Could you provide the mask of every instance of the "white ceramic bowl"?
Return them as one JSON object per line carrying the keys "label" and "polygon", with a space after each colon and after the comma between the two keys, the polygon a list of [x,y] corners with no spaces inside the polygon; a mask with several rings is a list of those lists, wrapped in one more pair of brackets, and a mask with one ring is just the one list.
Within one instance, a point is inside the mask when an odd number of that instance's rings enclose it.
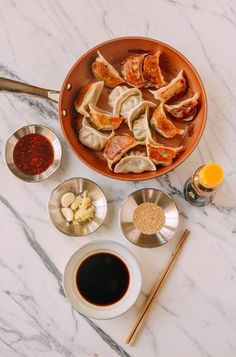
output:
{"label": "white ceramic bowl", "polygon": [[[141,290],[142,282],[142,277],[140,268],[133,254],[124,246],[114,241],[99,240],[85,245],[74,253],[69,260],[65,268],[63,279],[64,290],[67,297],[72,306],[82,314],[88,317],[96,319],[109,319],[114,318],[126,312],[133,306],[137,299]],[[130,277],[130,280],[128,288],[124,296],[117,302],[113,304],[105,306],[98,306],[90,303],[81,296],[76,284],[76,274],[81,263],[89,256],[100,252],[106,252],[111,253],[121,259],[126,265],[128,269]]]}

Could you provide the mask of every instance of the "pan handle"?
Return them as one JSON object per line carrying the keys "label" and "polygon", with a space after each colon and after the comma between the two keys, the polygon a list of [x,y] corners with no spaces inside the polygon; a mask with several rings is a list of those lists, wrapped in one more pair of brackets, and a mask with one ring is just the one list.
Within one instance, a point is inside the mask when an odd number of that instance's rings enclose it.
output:
{"label": "pan handle", "polygon": [[27,94],[45,98],[51,100],[55,102],[58,102],[59,98],[59,91],[42,88],[25,83],[5,78],[1,77],[0,78],[0,91],[5,91],[10,92]]}

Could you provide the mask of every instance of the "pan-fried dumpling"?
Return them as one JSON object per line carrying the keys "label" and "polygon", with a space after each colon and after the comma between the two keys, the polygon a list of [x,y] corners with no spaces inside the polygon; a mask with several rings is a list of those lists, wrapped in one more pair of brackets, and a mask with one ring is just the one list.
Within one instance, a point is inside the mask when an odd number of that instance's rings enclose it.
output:
{"label": "pan-fried dumpling", "polygon": [[125,91],[115,100],[113,110],[113,114],[116,115],[120,115],[125,118],[124,119],[126,123],[127,122],[129,114],[130,114],[131,110],[139,104],[142,100],[142,95],[141,91],[137,88],[130,88]]}
{"label": "pan-fried dumpling", "polygon": [[157,105],[151,101],[143,100],[134,108],[132,110],[129,115],[128,120],[128,125],[130,130],[132,131],[134,123],[134,121],[136,121],[141,114],[145,112],[146,108],[153,108]]}
{"label": "pan-fried dumpling", "polygon": [[90,112],[89,110],[90,117],[89,119],[92,124],[97,130],[108,131],[116,129],[119,127],[123,120],[123,117],[114,115],[113,114],[103,110],[91,104],[89,106]]}
{"label": "pan-fried dumpling", "polygon": [[134,136],[139,143],[145,145],[147,136],[149,132],[149,127],[148,118],[149,108],[155,107],[157,105],[149,101],[141,101],[130,113],[128,119],[128,124],[129,128],[133,133]]}
{"label": "pan-fried dumpling", "polygon": [[82,115],[88,117],[89,115],[87,111],[89,104],[93,104],[96,105],[102,91],[104,84],[103,80],[98,82],[91,82],[89,83],[81,89],[74,103],[76,111]]}
{"label": "pan-fried dumpling", "polygon": [[142,151],[134,150],[130,150],[130,151],[126,153],[123,157],[126,157],[131,155],[132,156],[136,155],[137,156],[145,156],[143,157],[147,156],[146,152]]}
{"label": "pan-fried dumpling", "polygon": [[126,82],[132,86],[139,88],[139,87],[143,87],[145,84],[145,80],[144,78],[142,69],[144,57],[147,55],[145,54],[130,54],[123,63],[122,72],[124,78]]}
{"label": "pan-fried dumpling", "polygon": [[113,88],[123,83],[125,83],[124,82],[123,78],[119,75],[118,71],[103,57],[99,51],[97,52],[98,56],[94,62],[92,64],[92,71],[94,75],[98,80],[103,81],[104,81],[105,86]]}
{"label": "pan-fried dumpling", "polygon": [[115,135],[114,131],[113,131],[109,133],[102,133],[100,132],[90,125],[88,119],[84,117],[82,122],[82,126],[79,132],[79,139],[82,144],[91,149],[97,151],[101,151],[105,146],[110,139]]}
{"label": "pan-fried dumpling", "polygon": [[[129,113],[130,115],[131,110],[137,106],[142,100],[142,98],[140,94],[135,94],[137,95],[130,95],[121,103],[119,113],[120,111],[120,115],[124,117],[124,120],[127,124]],[[114,112],[118,111],[119,106],[119,102],[117,102],[117,106],[114,108]]]}
{"label": "pan-fried dumpling", "polygon": [[109,169],[112,170],[112,165],[119,161],[124,154],[129,150],[138,144],[134,137],[133,137],[128,134],[120,134],[122,135],[117,135],[110,139],[107,143],[104,150],[104,156],[107,161]]}
{"label": "pan-fried dumpling", "polygon": [[171,165],[177,154],[178,153],[183,150],[183,146],[177,148],[169,147],[160,144],[156,145],[151,144],[147,142],[147,152],[148,156],[153,163],[157,165],[167,166]]}
{"label": "pan-fried dumpling", "polygon": [[159,90],[153,91],[150,90],[150,91],[154,96],[155,99],[165,102],[174,97],[182,93],[186,90],[187,86],[185,77],[183,75],[183,70],[181,70],[175,78],[167,85],[158,89]]}
{"label": "pan-fried dumpling", "polygon": [[153,134],[155,133],[150,129],[150,125],[149,127],[148,130],[149,128],[148,133],[146,139],[146,146],[147,144],[148,143],[154,145],[162,145],[160,144],[159,144]]}
{"label": "pan-fried dumpling", "polygon": [[185,132],[185,130],[178,128],[168,119],[164,110],[164,106],[163,101],[154,112],[152,117],[150,121],[152,127],[160,134],[164,137],[167,138],[172,138],[178,134],[179,135],[183,135]]}
{"label": "pan-fried dumpling", "polygon": [[165,105],[165,108],[167,111],[169,113],[178,120],[189,121],[193,119],[197,111],[198,100],[199,98],[199,94],[198,92],[190,98],[184,100],[174,105]]}
{"label": "pan-fried dumpling", "polygon": [[147,171],[156,171],[156,168],[152,161],[147,157],[145,153],[137,151],[131,151],[130,153],[126,154],[126,156],[121,159],[116,165],[114,169],[115,174],[116,173],[130,173],[128,172],[135,173],[141,173]]}
{"label": "pan-fried dumpling", "polygon": [[134,136],[139,142],[139,144],[145,145],[146,138],[149,130],[148,118],[148,114],[149,110],[147,106],[146,109],[144,113],[138,115],[134,121],[132,123],[132,131]]}
{"label": "pan-fried dumpling", "polygon": [[159,51],[154,54],[150,54],[145,57],[143,63],[143,74],[144,78],[147,83],[146,83],[145,87],[154,87],[159,88],[167,84],[162,74],[161,69],[159,65],[159,60],[160,56],[163,52]]}
{"label": "pan-fried dumpling", "polygon": [[108,103],[109,105],[113,110],[114,106],[114,105],[116,101],[121,95],[122,94],[129,89],[127,86],[118,86],[114,88],[111,92],[108,98]]}
{"label": "pan-fried dumpling", "polygon": [[[117,116],[120,113],[123,118],[124,116],[125,122],[127,122],[128,116],[131,110],[135,107],[141,102],[142,98],[142,94],[138,89],[134,91],[126,86],[117,86],[117,87],[113,89],[109,96],[108,101],[109,106],[113,109],[114,114],[118,112]],[[121,97],[125,91],[129,91],[128,92],[125,96],[121,98]],[[135,95],[131,94],[133,93],[137,94]],[[129,96],[126,98],[127,94]],[[122,102],[123,98],[125,100]]]}

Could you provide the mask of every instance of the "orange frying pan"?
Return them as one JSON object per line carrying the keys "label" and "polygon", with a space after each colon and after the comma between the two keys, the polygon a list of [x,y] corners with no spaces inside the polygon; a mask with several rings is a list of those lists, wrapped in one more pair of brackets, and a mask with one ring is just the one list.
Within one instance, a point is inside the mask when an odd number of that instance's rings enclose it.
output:
{"label": "orange frying pan", "polygon": [[[124,37],[107,41],[93,48],[87,52],[76,62],[67,75],[61,88],[59,103],[59,116],[61,128],[68,143],[72,149],[81,160],[91,168],[99,173],[116,179],[136,181],[149,179],[158,177],[172,170],[186,160],[196,147],[203,133],[206,121],[207,111],[207,100],[203,84],[197,72],[189,61],[178,51],[166,44],[156,40],[140,37]],[[198,91],[200,95],[199,106],[197,114],[193,121],[182,123],[175,122],[176,126],[187,129],[184,137],[178,137],[171,139],[158,138],[158,141],[166,145],[176,147],[182,145],[184,146],[184,150],[174,162],[170,166],[164,167],[158,166],[156,171],[137,174],[131,173],[121,174],[117,174],[109,170],[106,162],[103,158],[102,153],[95,152],[82,145],[78,139],[78,133],[81,123],[81,118],[75,110],[74,105],[74,101],[81,87],[91,81],[96,80],[93,75],[91,69],[91,65],[97,55],[98,50],[116,69],[121,70],[120,66],[123,60],[132,52],[150,52],[154,53],[160,49],[163,53],[160,58],[160,65],[165,78],[168,81],[175,77],[178,72],[183,68],[188,84],[188,91],[185,95],[189,96]],[[3,78],[0,78],[0,90],[31,94],[54,100],[54,95],[59,92],[33,86]],[[111,89],[104,87],[102,94],[97,105],[103,109],[112,110],[108,107],[107,100]],[[144,98],[153,101],[155,101],[152,95],[145,89],[143,93]],[[124,123],[121,128],[117,129],[118,133],[128,131]]]}

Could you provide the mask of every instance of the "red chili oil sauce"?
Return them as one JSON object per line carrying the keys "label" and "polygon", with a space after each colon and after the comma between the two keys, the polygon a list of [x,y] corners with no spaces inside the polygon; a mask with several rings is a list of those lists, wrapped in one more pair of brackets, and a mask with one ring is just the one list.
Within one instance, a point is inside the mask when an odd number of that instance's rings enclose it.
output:
{"label": "red chili oil sauce", "polygon": [[26,174],[31,175],[37,175],[47,170],[49,166],[53,163],[54,157],[54,151],[52,146],[49,140],[44,136],[40,134],[28,134],[24,136],[19,140],[15,146],[13,153],[13,159],[15,164],[19,170]]}

